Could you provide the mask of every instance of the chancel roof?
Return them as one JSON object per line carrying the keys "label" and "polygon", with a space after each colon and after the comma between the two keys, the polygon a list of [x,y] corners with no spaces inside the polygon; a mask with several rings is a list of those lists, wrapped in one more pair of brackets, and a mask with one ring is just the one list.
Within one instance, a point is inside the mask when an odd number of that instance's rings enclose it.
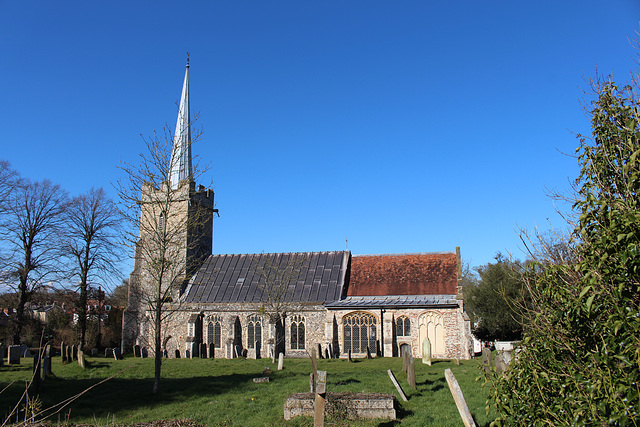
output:
{"label": "chancel roof", "polygon": [[283,283],[283,297],[286,302],[311,303],[324,303],[338,300],[342,297],[350,256],[348,251],[325,252],[210,255],[190,282],[183,295],[182,300],[187,303],[258,303],[267,298],[266,289],[276,287]]}
{"label": "chancel roof", "polygon": [[448,307],[458,307],[458,302],[455,295],[392,295],[388,296],[366,296],[362,297],[354,296],[349,296],[344,299],[327,304],[326,307],[332,309],[352,309],[361,308],[365,309],[384,308],[426,308],[435,307],[439,308]]}
{"label": "chancel roof", "polygon": [[347,296],[356,296],[423,295],[457,295],[457,256],[455,252],[438,253],[397,254],[381,255],[364,255],[352,257],[350,280]]}

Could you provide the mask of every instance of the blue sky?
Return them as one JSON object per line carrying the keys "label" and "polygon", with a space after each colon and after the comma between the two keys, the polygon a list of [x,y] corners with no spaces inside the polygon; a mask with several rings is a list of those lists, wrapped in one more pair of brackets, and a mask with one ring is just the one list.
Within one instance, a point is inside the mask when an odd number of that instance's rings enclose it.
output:
{"label": "blue sky", "polygon": [[357,254],[453,251],[460,245],[463,259],[474,266],[490,262],[498,251],[524,258],[517,229],[564,227],[552,201],[546,195],[548,189],[566,192],[579,170],[573,154],[577,144],[574,133],[590,133],[589,121],[580,104],[591,99],[584,91],[597,70],[626,82],[638,54],[629,42],[640,28],[640,1],[433,2],[425,1],[108,1],[0,1],[0,96],[1,156],[25,177],[54,180],[74,195],[102,185],[115,197],[111,183],[120,178],[119,161],[135,162],[144,147],[141,136],[175,123],[187,52],[191,53],[191,105],[204,136],[192,149],[211,168],[203,183],[212,183],[221,217],[215,220],[214,252],[221,253],[340,250],[347,248]]}

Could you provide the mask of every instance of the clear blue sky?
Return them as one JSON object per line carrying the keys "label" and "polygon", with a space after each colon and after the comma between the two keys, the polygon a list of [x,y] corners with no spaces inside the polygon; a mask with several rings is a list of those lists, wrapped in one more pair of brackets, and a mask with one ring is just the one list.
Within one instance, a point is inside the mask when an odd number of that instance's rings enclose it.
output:
{"label": "clear blue sky", "polygon": [[460,245],[463,258],[473,266],[490,262],[499,250],[523,259],[517,228],[564,226],[545,190],[567,190],[578,169],[575,159],[561,153],[574,153],[577,143],[573,133],[589,133],[589,120],[581,108],[586,82],[597,70],[626,82],[638,54],[629,42],[639,28],[640,2],[628,0],[612,1],[365,1],[16,1],[0,0],[0,98],[1,156],[25,177],[53,180],[75,195],[102,185],[115,197],[111,184],[120,177],[119,161],[134,161],[144,148],[141,136],[175,123],[187,52],[191,54],[191,105],[204,134],[192,151],[212,167],[205,180],[212,182],[221,216],[215,220],[214,252],[221,253],[340,250],[346,247],[356,254],[451,251]]}

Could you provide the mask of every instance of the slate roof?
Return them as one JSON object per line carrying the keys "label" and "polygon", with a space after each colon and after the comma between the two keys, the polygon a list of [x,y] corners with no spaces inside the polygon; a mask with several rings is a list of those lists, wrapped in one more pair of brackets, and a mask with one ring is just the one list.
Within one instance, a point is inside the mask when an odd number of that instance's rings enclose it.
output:
{"label": "slate roof", "polygon": [[284,298],[288,302],[313,303],[324,303],[338,300],[342,297],[350,256],[349,251],[327,252],[252,254],[210,255],[190,282],[183,295],[182,300],[187,303],[262,303],[263,293],[261,287],[265,284],[264,272],[269,271],[269,266],[279,266],[296,265],[295,279],[289,285]]}
{"label": "slate roof", "polygon": [[350,280],[347,296],[430,295],[457,295],[457,256],[455,252],[436,253],[399,254],[379,255],[361,255],[352,257]]}
{"label": "slate roof", "polygon": [[395,295],[393,296],[373,296],[359,297],[349,296],[342,300],[337,301],[324,305],[330,309],[348,309],[363,308],[367,309],[382,308],[428,308],[432,307],[443,308],[447,307],[458,308],[458,302],[455,295]]}

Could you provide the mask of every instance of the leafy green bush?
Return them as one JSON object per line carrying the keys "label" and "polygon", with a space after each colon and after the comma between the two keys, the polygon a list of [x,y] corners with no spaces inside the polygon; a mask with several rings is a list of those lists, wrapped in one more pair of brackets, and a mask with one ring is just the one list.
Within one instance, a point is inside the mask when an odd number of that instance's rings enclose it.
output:
{"label": "leafy green bush", "polygon": [[581,170],[576,186],[578,198],[573,208],[579,216],[570,242],[574,252],[572,262],[561,264],[540,262],[530,265],[525,277],[532,295],[533,307],[528,318],[521,350],[505,375],[493,375],[490,400],[499,410],[498,425],[637,425],[640,421],[638,410],[640,399],[640,204],[638,197],[640,186],[640,104],[632,86],[620,88],[611,80],[596,85],[597,98],[592,109],[592,139],[581,138],[577,152]]}

